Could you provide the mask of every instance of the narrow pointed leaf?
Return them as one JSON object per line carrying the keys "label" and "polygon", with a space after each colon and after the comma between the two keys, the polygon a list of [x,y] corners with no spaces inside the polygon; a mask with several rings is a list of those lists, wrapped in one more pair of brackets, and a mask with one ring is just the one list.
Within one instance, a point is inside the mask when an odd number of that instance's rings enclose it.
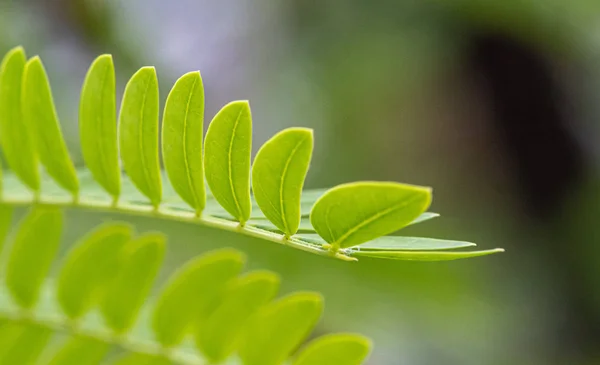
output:
{"label": "narrow pointed leaf", "polygon": [[9,289],[16,302],[23,308],[32,308],[38,300],[40,289],[59,247],[63,219],[62,212],[57,208],[40,206],[33,209],[24,219],[18,229],[8,260],[6,271],[6,282]]}
{"label": "narrow pointed leaf", "polygon": [[11,226],[12,219],[13,207],[9,205],[0,204],[0,253],[1,255],[7,236],[8,232]]}
{"label": "narrow pointed leaf", "polygon": [[110,347],[107,343],[91,338],[77,336],[70,339],[54,355],[49,362],[48,365],[96,365],[100,364]]}
{"label": "narrow pointed leaf", "polygon": [[292,365],[361,365],[367,358],[371,350],[371,341],[366,337],[356,334],[333,334],[323,336],[314,340],[305,347],[298,356]]}
{"label": "narrow pointed leaf", "polygon": [[446,261],[483,256],[503,252],[503,249],[491,249],[491,250],[456,252],[430,251],[392,251],[370,250],[361,250],[352,253],[352,256],[363,257],[368,257],[388,259],[412,261]]}
{"label": "narrow pointed leaf", "polygon": [[87,167],[91,172],[95,180],[115,199],[119,197],[121,188],[119,158],[117,142],[116,99],[115,72],[112,57],[108,55],[101,55],[93,62],[87,74],[82,87],[79,109],[79,125],[82,155]]}
{"label": "narrow pointed leaf", "polygon": [[155,278],[161,265],[164,254],[165,238],[160,234],[147,234],[127,243],[123,251],[121,268],[116,276],[106,291],[101,306],[101,311],[109,327],[120,333],[129,329],[137,319],[137,315],[152,287]]}
{"label": "narrow pointed leaf", "polygon": [[152,203],[156,207],[160,204],[162,195],[162,182],[160,173],[158,140],[159,94],[157,77],[154,67],[144,67],[134,74],[127,84],[121,106],[119,124],[119,135],[121,156],[125,170],[135,185]]}
{"label": "narrow pointed leaf", "polygon": [[410,221],[409,225],[412,225],[420,223],[439,217],[440,215],[439,213],[429,212],[424,212],[411,222]]}
{"label": "narrow pointed leaf", "polygon": [[221,109],[211,122],[206,135],[204,157],[204,164],[207,182],[216,200],[235,218],[243,225],[249,219],[251,212],[250,187],[250,170],[252,127],[250,108],[247,101],[236,101],[228,104]]}
{"label": "narrow pointed leaf", "polygon": [[477,246],[476,244],[469,242],[438,239],[421,237],[389,236],[383,236],[358,246],[359,250],[383,250],[381,251],[396,250],[425,251],[430,250],[445,250]]}
{"label": "narrow pointed leaf", "polygon": [[304,183],[311,159],[313,147],[313,133],[311,129],[301,128],[289,128],[277,134],[263,145],[256,156],[252,170],[252,184],[255,199],[263,213],[275,226],[289,237],[297,232],[301,217],[301,196]]}
{"label": "narrow pointed leaf", "polygon": [[31,137],[31,133],[22,116],[23,107],[29,107],[22,104],[22,82],[26,61],[25,53],[22,47],[16,47],[5,56],[0,65],[0,139],[5,157],[10,168],[26,186],[37,192],[40,188],[40,176],[35,148]]}
{"label": "narrow pointed leaf", "polygon": [[201,352],[213,363],[219,363],[226,359],[234,350],[241,330],[250,316],[267,303],[275,296],[279,286],[279,279],[276,274],[266,271],[250,273],[238,279],[228,290],[219,306],[206,322],[196,330],[196,343]]}
{"label": "narrow pointed leaf", "polygon": [[287,359],[293,350],[297,348],[308,335],[320,318],[323,308],[322,297],[316,293],[294,293],[276,301],[265,308],[261,313],[250,320],[241,340],[238,352],[244,365],[279,365]]}
{"label": "narrow pointed leaf", "polygon": [[214,309],[215,302],[223,292],[228,282],[237,276],[241,270],[245,259],[240,252],[230,249],[224,249],[210,253],[191,261],[178,271],[168,283],[159,298],[153,316],[153,329],[159,342],[168,347],[179,344],[191,329],[191,325],[202,318],[207,318]]}
{"label": "narrow pointed leaf", "polygon": [[71,318],[77,318],[85,314],[93,305],[98,303],[101,294],[107,284],[115,275],[119,267],[119,254],[125,245],[131,238],[132,230],[130,226],[125,224],[111,224],[101,226],[82,239],[81,243],[68,253],[58,279],[57,298],[64,312]]}
{"label": "narrow pointed leaf", "polygon": [[34,325],[29,325],[10,323],[8,328],[1,331],[8,331],[7,335],[12,337],[11,342],[8,346],[3,346],[0,350],[0,364],[34,364],[42,352],[48,342],[52,333],[49,329]]}
{"label": "narrow pointed leaf", "polygon": [[317,233],[327,241],[335,249],[352,247],[396,231],[410,223],[426,211],[431,201],[431,192],[430,188],[388,182],[357,182],[337,186],[326,193],[316,202],[311,212],[310,220]]}
{"label": "narrow pointed leaf", "polygon": [[48,78],[40,58],[36,56],[29,60],[25,67],[23,83],[23,118],[31,133],[39,158],[51,177],[62,187],[74,195],[78,193],[79,185],[75,170],[63,138],[56,112]]}
{"label": "narrow pointed leaf", "polygon": [[206,199],[202,154],[204,107],[204,91],[201,77],[199,72],[192,72],[183,76],[176,82],[167,99],[163,117],[162,138],[163,158],[166,171],[173,187],[183,200],[191,206],[199,215],[205,207]]}

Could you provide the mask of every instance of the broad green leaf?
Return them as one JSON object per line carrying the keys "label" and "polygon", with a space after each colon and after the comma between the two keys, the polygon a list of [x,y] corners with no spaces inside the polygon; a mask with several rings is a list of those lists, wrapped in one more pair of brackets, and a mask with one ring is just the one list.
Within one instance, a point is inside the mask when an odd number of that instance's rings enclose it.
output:
{"label": "broad green leaf", "polygon": [[95,365],[100,364],[110,347],[107,343],[92,338],[78,336],[68,339],[65,345],[61,347],[48,363],[48,365]]}
{"label": "broad green leaf", "polygon": [[122,262],[120,270],[106,291],[101,304],[101,311],[108,326],[117,332],[121,333],[126,331],[134,324],[138,313],[152,287],[155,278],[160,268],[164,254],[165,246],[165,237],[161,234],[146,234],[127,243],[122,253]]}
{"label": "broad green leaf", "polygon": [[84,161],[98,183],[115,199],[119,198],[121,186],[121,175],[119,163],[119,155],[117,143],[116,98],[115,74],[112,56],[106,54],[98,57],[92,64],[87,74],[82,87],[79,109],[79,125],[81,145],[81,149]]}
{"label": "broad green leaf", "polygon": [[505,251],[502,249],[493,249],[489,250],[459,252],[425,251],[393,251],[371,250],[360,250],[352,253],[352,256],[369,257],[398,260],[417,261],[447,261],[459,259],[469,258],[488,255]]}
{"label": "broad green leaf", "polygon": [[228,104],[221,109],[210,123],[205,140],[204,163],[207,182],[216,200],[235,218],[243,225],[249,219],[251,212],[250,187],[250,169],[252,134],[252,125],[250,109],[248,101],[236,101]]}
{"label": "broad green leaf", "polygon": [[276,274],[266,271],[257,271],[245,275],[234,282],[225,294],[223,299],[215,311],[203,325],[196,329],[196,343],[201,352],[213,363],[220,363],[234,351],[239,334],[249,317],[266,304],[276,295],[279,285],[279,279]]}
{"label": "broad green leaf", "polygon": [[170,365],[173,363],[169,360],[161,356],[157,356],[144,354],[135,353],[133,354],[129,354],[121,358],[116,361],[111,363],[113,365]]}
{"label": "broad green leaf", "polygon": [[19,226],[8,260],[6,271],[6,282],[9,289],[16,302],[23,308],[32,308],[37,302],[40,289],[58,250],[62,228],[63,215],[60,209],[43,206],[38,206],[27,215]]}
{"label": "broad green leaf", "polygon": [[470,247],[476,246],[476,244],[469,242],[438,239],[421,237],[389,236],[382,236],[357,247],[361,250],[380,250],[384,251],[391,250],[408,250],[412,251],[443,250]]}
{"label": "broad green leaf", "polygon": [[300,353],[292,365],[358,365],[363,364],[370,352],[372,347],[371,342],[368,338],[357,334],[334,334],[323,336],[314,340],[305,347]]}
{"label": "broad green leaf", "polygon": [[200,215],[205,206],[206,200],[202,154],[204,107],[204,91],[201,77],[199,72],[192,72],[183,76],[176,82],[167,99],[163,117],[162,137],[163,159],[168,176],[175,191]]}
{"label": "broad green leaf", "polygon": [[79,185],[75,170],[61,132],[47,75],[40,58],[36,56],[27,62],[24,73],[22,90],[23,118],[31,133],[38,156],[50,176],[62,187],[74,195],[78,193]]}
{"label": "broad green leaf", "polygon": [[239,355],[244,365],[281,365],[309,334],[321,316],[323,308],[323,299],[318,293],[300,292],[289,295],[270,304],[258,315],[251,318],[240,342]]}
{"label": "broad green leaf", "polygon": [[4,204],[0,204],[0,253],[1,255],[7,236],[8,232],[11,226],[12,220],[13,207],[9,205]]}
{"label": "broad green leaf", "polygon": [[301,217],[301,196],[304,183],[311,159],[313,147],[313,133],[311,129],[301,128],[290,128],[278,133],[261,147],[255,158],[252,170],[252,183],[254,196],[260,208],[269,220],[288,237],[294,235],[298,229]]}
{"label": "broad green leaf", "polygon": [[317,233],[329,243],[334,250],[355,246],[393,232],[409,224],[423,213],[428,207],[431,201],[431,189],[428,188],[389,182],[357,182],[337,186],[326,193],[316,202],[311,212],[310,220]]}
{"label": "broad green leaf", "polygon": [[40,177],[36,153],[29,128],[23,119],[22,90],[22,82],[26,61],[25,53],[22,47],[16,47],[6,54],[0,65],[0,140],[7,163],[23,183],[36,192],[40,190]]}
{"label": "broad green leaf", "polygon": [[128,224],[108,224],[99,227],[82,239],[80,243],[68,253],[58,279],[57,298],[64,312],[71,318],[77,318],[85,314],[99,301],[102,291],[117,272],[119,265],[119,255],[125,244],[131,239],[132,229]]}
{"label": "broad green leaf", "polygon": [[202,318],[206,319],[214,309],[214,304],[223,292],[228,282],[237,276],[241,270],[245,260],[244,256],[238,251],[230,249],[223,249],[202,256],[189,262],[175,274],[167,284],[159,298],[154,311],[152,324],[158,341],[165,346],[170,347],[179,344],[190,330],[192,324]]}
{"label": "broad green leaf", "polygon": [[158,138],[159,96],[158,83],[155,69],[151,67],[143,67],[131,77],[127,85],[124,94],[121,107],[119,121],[119,136],[121,156],[124,169],[135,185],[152,203],[156,208],[160,204],[162,195],[161,176],[160,172]]}
{"label": "broad green leaf", "polygon": [[0,364],[14,365],[12,364],[27,365],[34,364],[44,349],[52,334],[50,330],[34,324],[28,325],[13,322],[5,325],[0,331]]}

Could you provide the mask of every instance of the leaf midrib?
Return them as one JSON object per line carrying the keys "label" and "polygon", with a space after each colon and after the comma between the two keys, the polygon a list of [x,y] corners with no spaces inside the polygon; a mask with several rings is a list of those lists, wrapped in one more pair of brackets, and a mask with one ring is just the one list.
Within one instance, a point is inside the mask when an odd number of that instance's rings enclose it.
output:
{"label": "leaf midrib", "polygon": [[[139,134],[139,149],[141,156],[140,161],[141,159],[142,170],[144,175],[145,181],[144,181],[147,188],[147,193],[152,195],[149,173],[145,159],[146,154],[144,152],[144,142],[143,144],[144,136],[143,132],[144,128],[144,110],[146,102],[147,96],[148,91],[150,83],[150,77],[147,76],[145,88],[140,109],[140,113]],[[153,196],[151,199],[153,204],[155,204]]]}
{"label": "leaf midrib", "polygon": [[235,140],[236,131],[239,124],[239,121],[244,109],[240,106],[240,110],[236,119],[232,132],[231,139],[229,144],[228,157],[228,177],[230,189],[233,197],[236,208],[238,212],[238,220],[239,218],[242,225],[246,222],[243,222],[241,208],[239,204],[233,182],[232,169],[232,158],[233,144]]}
{"label": "leaf midrib", "polygon": [[197,194],[194,187],[194,178],[190,169],[187,151],[187,129],[188,121],[189,109],[194,92],[197,82],[197,78],[194,78],[192,86],[190,91],[188,95],[183,123],[184,123],[183,127],[182,146],[183,150],[184,162],[189,188],[191,192],[194,204],[194,209],[199,209],[199,202]]}
{"label": "leaf midrib", "polygon": [[290,233],[285,212],[283,194],[283,188],[285,184],[285,181],[287,177],[287,171],[290,163],[293,158],[302,144],[306,141],[307,137],[304,137],[298,142],[292,151],[289,155],[284,166],[280,181],[279,194],[280,205],[281,215],[286,233],[286,234]]}

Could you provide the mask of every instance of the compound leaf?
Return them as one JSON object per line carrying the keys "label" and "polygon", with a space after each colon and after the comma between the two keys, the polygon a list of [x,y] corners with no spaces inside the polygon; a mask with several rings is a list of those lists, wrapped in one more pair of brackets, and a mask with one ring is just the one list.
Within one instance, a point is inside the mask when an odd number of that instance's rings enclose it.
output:
{"label": "compound leaf", "polygon": [[311,159],[313,147],[313,133],[311,129],[303,128],[290,128],[278,133],[262,146],[256,156],[252,170],[252,183],[254,196],[258,205],[268,219],[288,237],[294,235],[298,230],[301,218],[301,198],[303,186]]}
{"label": "compound leaf", "polygon": [[216,115],[209,125],[205,140],[204,163],[207,182],[214,197],[229,213],[243,225],[249,219],[251,212],[250,185],[250,169],[252,134],[252,125],[250,108],[247,101],[234,101],[224,106]]}
{"label": "compound leaf", "polygon": [[430,188],[387,182],[357,182],[337,186],[326,193],[316,202],[311,212],[310,220],[317,233],[336,250],[340,248],[352,247],[396,231],[409,224],[423,213],[428,207],[431,201],[431,192]]}
{"label": "compound leaf", "polygon": [[63,188],[76,196],[79,190],[79,184],[75,170],[64,141],[57,116],[47,75],[40,58],[36,56],[27,62],[24,73],[22,90],[23,118],[31,133],[36,150],[41,162],[51,177]]}
{"label": "compound leaf", "polygon": [[159,162],[158,132],[159,124],[159,94],[157,77],[154,67],[143,67],[132,76],[126,87],[122,102],[119,119],[119,137],[122,162],[125,170],[135,185],[152,203],[156,208],[160,204],[162,196],[162,181]]}
{"label": "compound leaf", "polygon": [[92,64],[87,74],[82,87],[79,109],[79,125],[82,155],[87,166],[96,181],[115,199],[119,198],[121,186],[121,175],[119,163],[119,155],[117,143],[116,98],[115,74],[112,56],[106,54],[98,57]]}
{"label": "compound leaf", "polygon": [[187,203],[200,215],[206,203],[202,154],[204,107],[204,91],[201,77],[199,72],[190,72],[177,80],[167,99],[163,116],[162,137],[163,158],[166,171],[173,187],[183,200]]}

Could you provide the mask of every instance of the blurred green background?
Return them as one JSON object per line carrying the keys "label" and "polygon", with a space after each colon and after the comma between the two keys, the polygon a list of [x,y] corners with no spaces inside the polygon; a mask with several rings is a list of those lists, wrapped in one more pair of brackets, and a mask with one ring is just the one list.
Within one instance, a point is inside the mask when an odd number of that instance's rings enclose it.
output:
{"label": "blurred green background", "polygon": [[[369,364],[445,365],[564,364],[600,364],[600,149],[600,2],[593,0],[424,0],[338,1],[58,0],[0,0],[0,55],[15,45],[24,44],[29,56],[39,54],[45,62],[69,148],[75,160],[81,164],[77,126],[79,91],[89,63],[100,53],[113,53],[117,70],[118,94],[136,69],[147,64],[157,66],[163,102],[175,79],[191,70],[201,70],[206,91],[207,112],[205,126],[219,108],[232,99],[250,99],[254,122],[254,150],[281,128],[298,125],[315,128],[316,144],[307,187],[326,187],[353,180],[389,180],[433,186],[435,199],[431,210],[443,214],[438,220],[406,230],[406,234],[475,241],[483,248],[504,247],[507,253],[477,259],[444,263],[413,263],[363,259],[355,264],[339,262],[233,234],[177,223],[131,219],[140,231],[161,230],[169,235],[169,268],[174,268],[191,256],[217,247],[232,246],[247,252],[251,267],[272,269],[282,274],[284,290],[320,290],[326,298],[326,312],[317,332],[358,331],[374,338],[376,346]],[[66,244],[102,221],[126,217],[70,212]]]}

